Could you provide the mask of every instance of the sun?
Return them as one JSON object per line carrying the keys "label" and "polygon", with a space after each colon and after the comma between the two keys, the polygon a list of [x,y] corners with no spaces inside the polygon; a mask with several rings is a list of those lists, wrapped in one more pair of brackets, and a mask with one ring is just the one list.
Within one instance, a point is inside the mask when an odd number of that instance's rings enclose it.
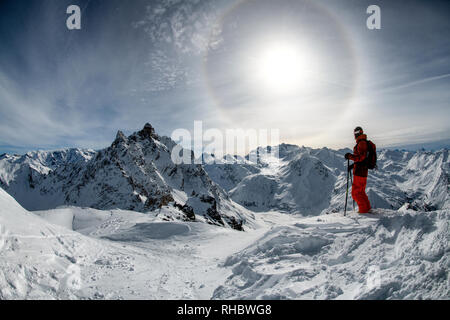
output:
{"label": "sun", "polygon": [[303,50],[297,46],[289,43],[274,43],[264,47],[260,52],[256,61],[256,77],[261,84],[268,90],[273,93],[278,93],[283,94],[292,93],[308,86],[312,78],[313,60],[306,50]]}

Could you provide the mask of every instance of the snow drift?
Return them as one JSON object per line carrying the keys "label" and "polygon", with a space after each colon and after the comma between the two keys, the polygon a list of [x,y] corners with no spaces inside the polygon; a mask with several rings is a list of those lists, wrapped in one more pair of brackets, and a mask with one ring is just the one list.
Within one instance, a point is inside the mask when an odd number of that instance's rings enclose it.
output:
{"label": "snow drift", "polygon": [[369,215],[361,217],[343,217],[341,213],[321,216],[317,218],[305,218],[291,225],[274,227],[255,243],[238,253],[231,256],[223,263],[223,267],[232,267],[232,274],[223,285],[215,290],[213,298],[218,299],[449,299],[448,271],[450,266],[449,255],[449,226],[450,212],[446,210],[430,212],[417,212],[403,208],[399,211],[386,210],[378,215]]}

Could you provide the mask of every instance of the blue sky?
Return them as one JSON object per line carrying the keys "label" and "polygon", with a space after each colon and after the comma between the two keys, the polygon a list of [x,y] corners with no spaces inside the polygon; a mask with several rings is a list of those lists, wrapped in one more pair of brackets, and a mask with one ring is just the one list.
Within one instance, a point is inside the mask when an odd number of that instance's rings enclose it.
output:
{"label": "blue sky", "polygon": [[[142,1],[94,0],[90,1],[64,0],[2,0],[0,7],[0,153],[71,147],[103,148],[110,144],[119,128],[127,134],[139,129],[149,121],[160,134],[169,135],[177,128],[192,130],[195,120],[202,120],[205,128],[279,129],[282,142],[318,147],[324,146],[339,148],[353,145],[352,129],[359,124],[379,146],[425,143],[450,138],[450,41],[449,2],[445,1],[279,0],[218,0],[202,1],[192,0]],[[259,56],[280,43],[297,48],[296,60],[301,69],[298,87],[290,92],[273,92],[260,74]],[[66,9],[72,3],[82,8],[82,29],[69,31],[66,27]],[[366,25],[366,7],[376,3],[381,9],[381,30],[367,30]],[[274,77],[270,81],[274,86],[284,80]]]}

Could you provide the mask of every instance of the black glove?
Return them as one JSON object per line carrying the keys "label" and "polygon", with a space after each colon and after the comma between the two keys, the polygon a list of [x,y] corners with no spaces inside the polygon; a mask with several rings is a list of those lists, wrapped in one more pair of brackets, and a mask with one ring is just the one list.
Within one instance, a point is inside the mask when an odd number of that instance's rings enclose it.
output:
{"label": "black glove", "polygon": [[344,157],[346,157],[344,158],[348,160],[350,158],[351,154],[351,153],[346,153]]}
{"label": "black glove", "polygon": [[352,164],[348,167],[348,171],[350,171],[354,168],[354,164]]}

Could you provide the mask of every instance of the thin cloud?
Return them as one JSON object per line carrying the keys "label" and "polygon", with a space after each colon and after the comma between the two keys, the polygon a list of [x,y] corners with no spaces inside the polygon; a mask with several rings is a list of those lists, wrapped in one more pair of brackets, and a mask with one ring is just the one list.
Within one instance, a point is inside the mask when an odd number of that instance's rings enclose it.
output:
{"label": "thin cloud", "polygon": [[450,73],[449,73],[441,75],[429,77],[407,83],[405,84],[384,89],[383,92],[388,92],[407,88],[412,87],[430,82],[448,78],[450,78]]}

